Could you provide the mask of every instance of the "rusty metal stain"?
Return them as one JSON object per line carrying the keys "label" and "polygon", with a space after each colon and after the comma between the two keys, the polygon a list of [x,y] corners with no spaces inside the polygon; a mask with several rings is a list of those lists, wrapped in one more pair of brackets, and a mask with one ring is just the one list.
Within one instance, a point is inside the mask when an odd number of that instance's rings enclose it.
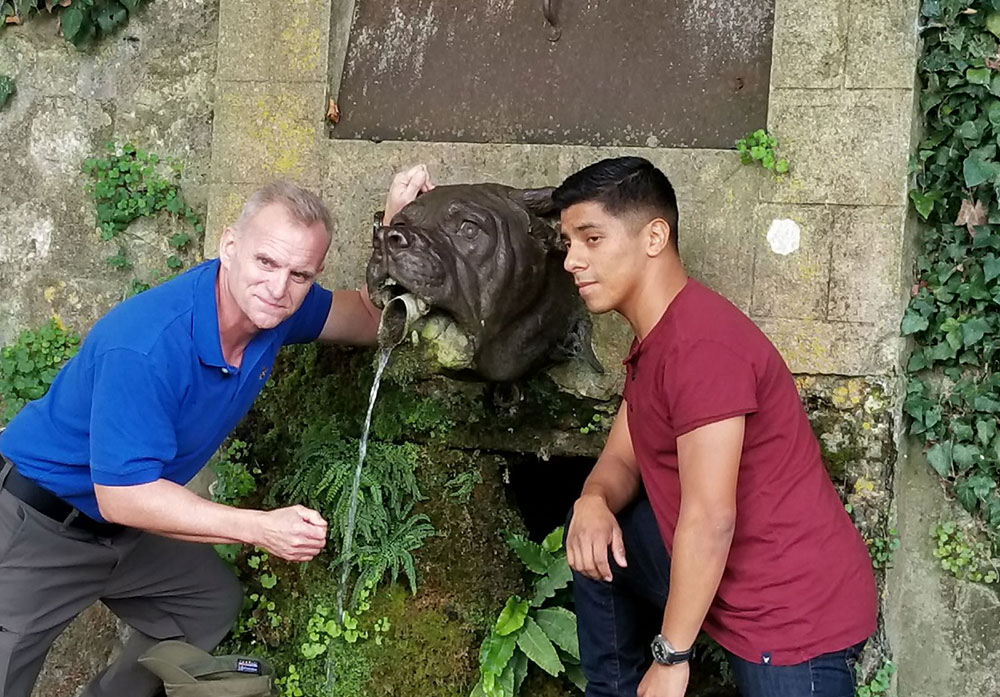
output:
{"label": "rusty metal stain", "polygon": [[540,0],[479,0],[470,3],[439,0],[357,0],[339,97],[341,120],[331,131],[332,137],[353,139],[613,145],[668,147],[729,148],[737,138],[766,123],[774,8],[774,0],[563,0],[551,3],[562,35],[555,42]]}

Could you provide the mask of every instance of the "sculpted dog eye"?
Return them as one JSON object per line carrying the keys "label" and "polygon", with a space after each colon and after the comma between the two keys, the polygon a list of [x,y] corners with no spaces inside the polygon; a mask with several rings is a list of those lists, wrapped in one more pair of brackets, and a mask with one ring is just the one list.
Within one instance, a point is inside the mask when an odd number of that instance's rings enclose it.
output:
{"label": "sculpted dog eye", "polygon": [[479,225],[473,221],[464,220],[458,229],[458,233],[467,238],[472,238],[478,235],[481,231]]}

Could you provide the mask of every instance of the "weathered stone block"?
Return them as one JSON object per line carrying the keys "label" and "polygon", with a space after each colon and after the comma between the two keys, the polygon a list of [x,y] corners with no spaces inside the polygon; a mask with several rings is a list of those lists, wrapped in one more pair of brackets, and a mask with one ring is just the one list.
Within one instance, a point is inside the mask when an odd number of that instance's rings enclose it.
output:
{"label": "weathered stone block", "polygon": [[820,2],[803,2],[799,0],[778,0],[775,4],[775,13],[771,81],[771,88],[833,88],[842,86],[850,20],[848,3],[827,0]]}
{"label": "weathered stone block", "polygon": [[218,256],[218,244],[224,228],[236,222],[247,199],[264,182],[256,183],[234,183],[212,183],[209,188],[208,211],[205,228],[203,258],[212,258]]}
{"label": "weathered stone block", "polygon": [[[754,264],[751,315],[757,317],[800,319],[821,319],[825,318],[830,274],[831,215],[828,208],[821,206],[794,206],[763,204],[754,209],[752,229]],[[767,239],[769,228],[776,219],[792,219],[800,228],[800,243],[798,249],[788,254],[782,254],[773,250]]]}
{"label": "weathered stone block", "polygon": [[31,124],[28,151],[33,168],[45,181],[60,182],[67,177],[78,176],[84,160],[98,152],[108,128],[112,125],[111,118],[96,101],[79,99],[74,97],[52,97],[38,100]]}
{"label": "weathered stone block", "polygon": [[318,182],[322,176],[321,150],[323,130],[325,84],[320,82],[280,84],[224,82],[218,85],[212,149],[212,163],[213,179],[218,182],[256,182],[278,177],[288,178],[306,184]]}
{"label": "weathered stone block", "polygon": [[[944,494],[940,480],[927,463],[920,444],[911,441],[909,456],[901,458],[895,479],[897,526],[902,542],[888,577],[886,622],[895,660],[898,665],[898,694],[902,697],[938,697],[942,695],[1000,695],[1000,685],[995,668],[1000,659],[1000,648],[996,628],[1000,620],[1000,602],[994,589],[953,578],[941,569],[933,554],[935,546],[929,533],[936,524],[949,520],[972,526],[967,514]],[[953,649],[945,652],[927,652],[928,636]]]}
{"label": "weathered stone block", "polygon": [[754,321],[769,337],[778,349],[792,372],[798,374],[882,375],[889,373],[893,369],[898,340],[898,331],[879,330],[871,325],[843,323],[826,321],[758,318]]}
{"label": "weathered stone block", "polygon": [[906,210],[895,207],[872,208],[835,208],[833,214],[832,259],[828,316],[830,320],[871,323],[888,328],[897,327],[901,314],[904,285],[900,265]]}
{"label": "weathered stone block", "polygon": [[853,205],[904,205],[906,201],[906,178],[910,139],[912,92],[908,90],[823,90],[777,89],[772,91],[769,127],[779,140],[781,153],[789,159],[792,168],[789,175],[762,188],[762,200],[773,202],[818,203]]}
{"label": "weathered stone block", "polygon": [[277,3],[267,21],[274,35],[273,61],[270,76],[271,80],[279,82],[326,82],[328,77],[328,64],[331,5],[330,0],[293,0]]}
{"label": "weathered stone block", "polygon": [[242,0],[220,0],[219,7],[218,66],[216,78],[221,81],[265,81],[269,79],[273,57],[274,31],[272,3],[268,1],[260,2],[246,2]]}
{"label": "weathered stone block", "polygon": [[865,88],[896,88],[913,89],[915,78],[918,42],[917,26],[918,18],[918,3],[901,0],[852,0],[848,3],[842,3],[849,16],[849,38],[847,54],[845,86],[850,89]]}

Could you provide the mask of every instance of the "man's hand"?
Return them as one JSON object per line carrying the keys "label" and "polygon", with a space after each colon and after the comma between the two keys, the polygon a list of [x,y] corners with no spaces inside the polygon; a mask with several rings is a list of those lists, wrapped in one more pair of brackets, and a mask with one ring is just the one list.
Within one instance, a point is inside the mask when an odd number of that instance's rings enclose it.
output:
{"label": "man's hand", "polygon": [[277,557],[294,562],[304,562],[313,559],[324,547],[326,543],[327,524],[320,514],[303,506],[297,505],[263,513],[259,538],[255,543]]}
{"label": "man's hand", "polygon": [[662,665],[654,662],[644,676],[637,690],[637,697],[684,697],[688,683],[690,671],[689,664],[685,662],[671,666]]}
{"label": "man's hand", "polygon": [[394,216],[406,205],[414,200],[418,194],[435,188],[425,164],[419,164],[405,171],[397,173],[393,179],[388,192],[384,210],[383,224],[389,224]]}
{"label": "man's hand", "polygon": [[621,568],[627,566],[621,529],[603,497],[584,494],[575,503],[566,543],[567,560],[571,568],[593,580],[612,581],[612,574],[608,558],[609,546],[616,561]]}

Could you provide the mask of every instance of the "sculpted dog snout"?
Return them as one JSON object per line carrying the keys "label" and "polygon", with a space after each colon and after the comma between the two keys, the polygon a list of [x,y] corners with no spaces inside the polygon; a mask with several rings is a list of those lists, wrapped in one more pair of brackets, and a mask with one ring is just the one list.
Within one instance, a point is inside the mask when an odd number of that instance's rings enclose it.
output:
{"label": "sculpted dog snout", "polygon": [[389,227],[380,227],[375,229],[373,236],[373,246],[375,251],[380,254],[387,252],[391,252],[409,247],[410,243],[409,239],[403,231],[397,228]]}
{"label": "sculpted dog snout", "polygon": [[384,234],[384,243],[387,249],[391,252],[409,247],[410,243],[409,239],[404,232],[399,229],[390,227],[385,229]]}

